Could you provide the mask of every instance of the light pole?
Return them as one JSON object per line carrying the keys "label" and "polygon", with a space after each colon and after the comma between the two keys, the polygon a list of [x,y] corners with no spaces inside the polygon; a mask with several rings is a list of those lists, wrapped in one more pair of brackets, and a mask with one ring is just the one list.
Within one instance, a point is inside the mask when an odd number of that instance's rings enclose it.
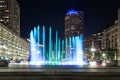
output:
{"label": "light pole", "polygon": [[94,60],[95,54],[94,52],[97,50],[93,47],[91,48],[92,56],[92,60]]}
{"label": "light pole", "polygon": [[102,54],[103,60],[104,61],[106,57],[106,54],[104,53]]}
{"label": "light pole", "polygon": [[95,53],[96,50],[94,46],[94,41],[92,41],[92,46],[90,50],[91,50],[92,54],[92,62],[94,59],[95,55],[94,51]]}

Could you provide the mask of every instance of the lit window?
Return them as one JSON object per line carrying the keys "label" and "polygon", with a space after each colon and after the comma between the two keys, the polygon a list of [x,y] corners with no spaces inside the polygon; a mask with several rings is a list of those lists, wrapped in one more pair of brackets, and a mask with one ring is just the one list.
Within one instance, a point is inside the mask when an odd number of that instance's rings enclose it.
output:
{"label": "lit window", "polygon": [[5,16],[4,18],[9,18],[9,16]]}
{"label": "lit window", "polygon": [[0,7],[6,7],[6,5],[0,5]]}
{"label": "lit window", "polygon": [[6,1],[0,1],[0,3],[4,3]]}
{"label": "lit window", "polygon": [[9,22],[8,18],[6,21]]}
{"label": "lit window", "polygon": [[5,12],[9,12],[9,10],[5,10]]}
{"label": "lit window", "polygon": [[2,19],[0,19],[0,21],[5,21]]}

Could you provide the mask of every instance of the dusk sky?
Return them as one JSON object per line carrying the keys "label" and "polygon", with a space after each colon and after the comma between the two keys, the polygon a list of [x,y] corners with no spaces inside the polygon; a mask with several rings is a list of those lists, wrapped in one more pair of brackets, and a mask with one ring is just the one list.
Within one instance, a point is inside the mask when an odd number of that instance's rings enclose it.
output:
{"label": "dusk sky", "polygon": [[39,26],[45,25],[47,29],[50,25],[51,26],[55,29],[58,29],[61,38],[62,37],[63,39],[64,35],[64,19],[65,15],[68,10],[73,9],[83,11],[85,16],[84,16],[85,21],[84,26],[85,36],[89,36],[98,31],[102,30],[105,26],[114,24],[114,22],[117,18],[117,11],[120,7],[120,0],[18,0],[19,3],[21,8],[21,36],[25,38],[28,38],[29,36],[30,30],[33,29],[34,26],[41,25]]}

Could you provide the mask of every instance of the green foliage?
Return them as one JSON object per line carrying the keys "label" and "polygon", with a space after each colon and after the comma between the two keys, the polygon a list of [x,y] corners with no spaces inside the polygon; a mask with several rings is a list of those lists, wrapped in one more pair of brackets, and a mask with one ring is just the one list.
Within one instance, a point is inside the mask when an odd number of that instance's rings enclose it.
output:
{"label": "green foliage", "polygon": [[115,56],[115,55],[117,52],[117,50],[115,49],[110,49],[108,50],[103,50],[102,52],[106,54],[107,58],[113,60]]}
{"label": "green foliage", "polygon": [[98,52],[95,52],[95,58],[98,59],[102,59],[102,54]]}

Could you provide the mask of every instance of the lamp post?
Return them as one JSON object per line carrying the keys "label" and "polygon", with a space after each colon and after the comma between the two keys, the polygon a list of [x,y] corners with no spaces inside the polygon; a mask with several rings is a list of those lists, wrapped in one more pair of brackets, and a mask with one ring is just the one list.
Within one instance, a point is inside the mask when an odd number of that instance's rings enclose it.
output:
{"label": "lamp post", "polygon": [[95,53],[93,53],[97,50],[93,47],[91,48],[92,56],[92,61],[94,59],[95,55]]}
{"label": "lamp post", "polygon": [[102,54],[103,60],[104,61],[106,57],[106,54],[104,53]]}

